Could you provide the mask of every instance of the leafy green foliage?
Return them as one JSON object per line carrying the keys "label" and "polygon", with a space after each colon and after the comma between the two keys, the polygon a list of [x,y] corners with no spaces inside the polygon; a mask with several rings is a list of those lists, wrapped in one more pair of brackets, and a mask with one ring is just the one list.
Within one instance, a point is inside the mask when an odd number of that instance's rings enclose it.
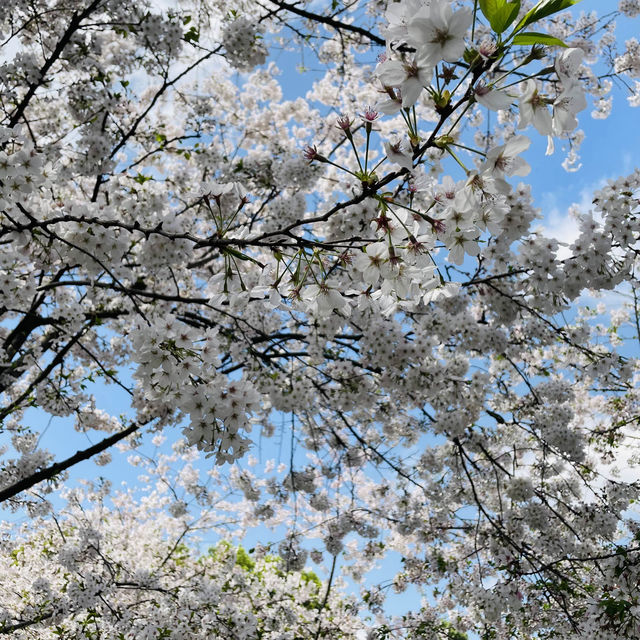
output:
{"label": "leafy green foliage", "polygon": [[236,552],[236,565],[241,567],[248,572],[252,572],[255,566],[255,562],[251,559],[249,555],[242,546],[239,546]]}
{"label": "leafy green foliage", "polygon": [[306,583],[310,582],[316,585],[317,588],[320,589],[322,585],[321,581],[314,571],[308,570],[301,573],[302,580]]}
{"label": "leafy green foliage", "polygon": [[535,45],[556,46],[567,47],[567,45],[560,39],[545,33],[531,32],[525,32],[516,35],[513,39],[513,44],[518,45]]}
{"label": "leafy green foliage", "polygon": [[482,12],[489,22],[493,30],[498,34],[503,33],[516,19],[520,10],[521,5],[520,0],[515,0],[512,2],[505,0],[480,0],[479,5]]}
{"label": "leafy green foliage", "polygon": [[183,36],[184,40],[190,43],[195,43],[199,42],[200,35],[199,31],[195,26],[191,26],[189,30],[185,32]]}
{"label": "leafy green foliage", "polygon": [[148,181],[154,180],[151,176],[147,176],[140,173],[136,173],[138,174],[132,179],[136,182],[141,185]]}
{"label": "leafy green foliage", "polygon": [[516,26],[515,31],[519,31],[530,24],[549,16],[564,10],[580,2],[580,0],[542,0],[528,12],[525,15]]}

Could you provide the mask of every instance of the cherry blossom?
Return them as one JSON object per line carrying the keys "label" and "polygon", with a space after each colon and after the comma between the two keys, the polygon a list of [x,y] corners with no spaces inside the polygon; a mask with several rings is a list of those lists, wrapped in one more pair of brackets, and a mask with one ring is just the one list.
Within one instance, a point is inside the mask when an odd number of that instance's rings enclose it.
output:
{"label": "cherry blossom", "polygon": [[403,109],[415,104],[423,90],[431,83],[434,64],[425,57],[416,55],[411,61],[404,61],[389,59],[383,62],[377,70],[378,77],[384,86],[399,88]]}
{"label": "cherry blossom", "polygon": [[551,113],[549,112],[548,103],[545,97],[539,92],[539,88],[535,80],[532,79],[527,81],[523,88],[523,92],[519,100],[519,116],[518,129],[525,129],[532,123],[540,135],[550,135],[553,129]]}
{"label": "cherry blossom", "polygon": [[435,63],[441,60],[449,62],[455,62],[462,56],[465,47],[464,38],[473,20],[472,11],[468,6],[457,11],[453,11],[450,3],[445,0],[432,0],[425,15],[420,12],[408,21],[407,29],[409,36],[409,40],[422,54],[425,58]]}

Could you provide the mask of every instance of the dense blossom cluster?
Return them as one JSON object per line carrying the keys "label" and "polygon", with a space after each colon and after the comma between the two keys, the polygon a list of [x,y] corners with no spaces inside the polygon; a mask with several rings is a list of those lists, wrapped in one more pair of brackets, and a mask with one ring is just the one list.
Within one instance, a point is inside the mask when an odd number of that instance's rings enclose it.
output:
{"label": "dense blossom cluster", "polygon": [[[252,638],[458,638],[638,638],[640,629],[637,425],[640,367],[629,344],[638,342],[637,262],[640,232],[640,171],[606,183],[587,210],[576,210],[576,239],[545,238],[537,195],[525,181],[533,170],[524,157],[540,136],[549,155],[566,151],[565,169],[578,170],[582,118],[610,115],[614,77],[637,89],[628,102],[640,105],[638,41],[616,44],[614,19],[637,16],[639,3],[623,0],[614,16],[572,12],[573,1],[372,0],[318,8],[315,3],[184,1],[163,12],[152,3],[88,0],[80,6],[40,0],[0,8],[0,31],[7,42],[0,59],[0,445],[0,502],[31,519],[25,526],[5,524],[0,550],[2,580],[14,581],[0,605],[0,631],[21,637]],[[114,446],[133,450],[151,437],[174,442],[174,454],[130,457],[155,490],[140,499],[111,492],[107,482],[68,496],[61,513],[59,492],[72,465],[92,457],[108,476]],[[233,547],[219,544],[211,554],[196,552],[195,529],[226,538],[223,522],[275,532],[247,558]],[[311,55],[314,81],[306,94],[294,92],[275,64],[282,47]],[[66,459],[47,449],[41,417],[91,438],[91,445]],[[437,594],[401,617],[385,614],[385,594],[413,589]],[[577,308],[585,292],[630,300],[616,308]],[[289,454],[261,466],[250,450],[274,441]],[[373,585],[368,572],[402,558],[384,583]],[[359,597],[345,597],[340,573],[360,584]],[[311,561],[327,568],[324,584],[304,570]]]}
{"label": "dense blossom cluster", "polygon": [[[178,408],[190,417],[191,422],[185,430],[189,443],[207,451],[217,451],[220,465],[228,458],[232,461],[242,456],[246,451],[250,441],[239,432],[240,426],[245,431],[251,431],[246,417],[257,409],[258,396],[250,381],[242,380],[230,381],[219,375],[221,346],[219,336],[215,330],[209,329],[202,334],[172,318],[150,327],[140,327],[131,337],[134,359],[139,365],[134,376],[140,383],[138,390],[141,395],[140,401],[143,407],[145,401],[155,404],[158,400],[170,407]],[[149,329],[157,336],[152,339]],[[197,380],[191,375],[197,372]]]}
{"label": "dense blossom cluster", "polygon": [[[327,592],[313,571],[292,570],[281,557],[263,552],[248,553],[223,541],[200,553],[185,543],[197,544],[191,531],[198,525],[187,511],[167,519],[165,509],[171,506],[168,487],[146,493],[142,506],[129,491],[113,496],[113,505],[107,504],[103,488],[89,482],[84,489],[70,491],[56,522],[44,520],[31,523],[9,538],[5,526],[0,534],[0,563],[4,580],[12,588],[4,590],[0,612],[0,631],[19,639],[40,639],[110,637],[131,640],[177,637],[192,640],[215,637],[239,640],[280,640],[314,636],[355,640],[363,625],[355,615],[352,601]],[[172,453],[159,460],[164,464],[191,464],[194,456]],[[212,514],[206,519],[211,530],[225,536],[224,526]],[[207,497],[210,504],[222,496],[213,492]]]}
{"label": "dense blossom cluster", "polygon": [[225,26],[222,37],[222,41],[226,54],[226,60],[234,67],[241,71],[249,71],[266,62],[267,50],[261,40],[260,35],[250,20],[244,17],[236,17]]}

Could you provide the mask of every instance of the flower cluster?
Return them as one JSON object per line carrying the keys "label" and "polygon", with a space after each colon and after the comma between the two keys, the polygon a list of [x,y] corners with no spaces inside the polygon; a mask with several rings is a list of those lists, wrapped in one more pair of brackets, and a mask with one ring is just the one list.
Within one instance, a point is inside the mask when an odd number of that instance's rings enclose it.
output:
{"label": "flower cluster", "polygon": [[241,71],[251,71],[257,66],[264,64],[268,53],[261,36],[253,23],[248,19],[241,16],[232,20],[225,25],[222,36],[222,43],[226,52],[226,58],[231,66]]}
{"label": "flower cluster", "polygon": [[92,488],[68,494],[68,502],[55,527],[51,521],[22,528],[17,538],[0,543],[3,590],[7,593],[0,606],[0,631],[19,639],[31,638],[35,632],[42,639],[84,635],[88,628],[100,629],[100,633],[129,640],[162,637],[177,631],[186,640],[197,640],[210,636],[278,640],[287,637],[309,637],[317,630],[355,640],[364,626],[353,614],[351,600],[334,590],[319,606],[326,589],[314,572],[288,567],[286,559],[272,554],[250,553],[223,540],[204,553],[197,553],[188,515],[171,519],[162,512],[168,498],[160,491],[147,491],[141,503],[124,493],[114,497],[116,512]]}
{"label": "flower cluster", "polygon": [[220,366],[220,339],[215,331],[209,330],[202,336],[198,336],[195,331],[170,319],[150,326],[140,326],[131,334],[132,345],[138,367],[134,375],[140,384],[140,400],[146,414],[161,415],[170,408],[179,410],[190,417],[190,425],[183,430],[188,442],[202,450],[215,454],[217,463],[231,462],[243,456],[247,450],[249,441],[239,430],[251,430],[247,418],[257,407],[258,397],[251,383],[246,380],[223,381],[217,371]]}

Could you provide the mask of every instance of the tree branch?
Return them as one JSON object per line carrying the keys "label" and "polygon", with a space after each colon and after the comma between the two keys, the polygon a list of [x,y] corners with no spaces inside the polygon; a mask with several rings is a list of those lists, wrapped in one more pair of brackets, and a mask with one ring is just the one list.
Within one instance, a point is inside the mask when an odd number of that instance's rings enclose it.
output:
{"label": "tree branch", "polygon": [[58,462],[27,477],[0,491],[0,503],[12,498],[24,491],[43,481],[48,480],[78,463],[88,459],[95,455],[104,451],[123,439],[139,430],[142,425],[137,423],[132,423],[129,427],[106,438],[94,445],[86,449],[78,451],[73,455],[65,460]]}

